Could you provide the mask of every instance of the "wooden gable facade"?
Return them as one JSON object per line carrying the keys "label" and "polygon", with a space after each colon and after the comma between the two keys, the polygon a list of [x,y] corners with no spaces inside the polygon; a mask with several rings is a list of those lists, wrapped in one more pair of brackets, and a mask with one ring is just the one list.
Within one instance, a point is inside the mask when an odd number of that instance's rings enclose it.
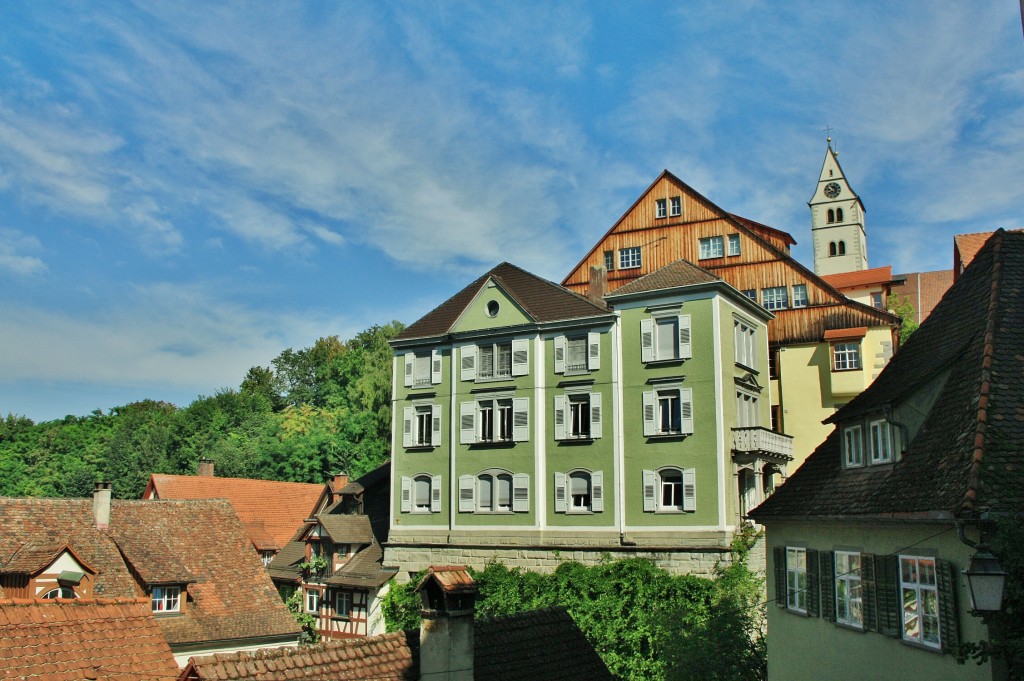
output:
{"label": "wooden gable facade", "polygon": [[789,247],[795,242],[786,232],[727,213],[671,173],[666,169],[574,268],[561,284],[585,296],[590,288],[591,267],[606,268],[608,293],[681,258],[698,264],[763,304],[763,289],[785,287],[788,298],[796,285],[806,287],[806,301],[798,306],[792,298],[786,307],[772,310],[777,317],[769,325],[769,342],[773,345],[821,342],[826,330],[870,326],[887,326],[897,329],[900,321],[889,313],[852,301],[790,256]]}

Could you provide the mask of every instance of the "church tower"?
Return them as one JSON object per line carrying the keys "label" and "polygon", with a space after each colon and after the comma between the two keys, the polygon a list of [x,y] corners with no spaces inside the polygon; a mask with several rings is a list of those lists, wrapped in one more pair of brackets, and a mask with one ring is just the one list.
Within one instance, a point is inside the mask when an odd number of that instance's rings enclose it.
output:
{"label": "church tower", "polygon": [[826,155],[815,191],[808,203],[811,211],[812,234],[814,253],[814,272],[819,275],[827,275],[868,269],[866,236],[864,224],[864,207],[859,197],[852,189],[846,179],[837,159],[837,154],[831,147],[831,137],[827,137]]}

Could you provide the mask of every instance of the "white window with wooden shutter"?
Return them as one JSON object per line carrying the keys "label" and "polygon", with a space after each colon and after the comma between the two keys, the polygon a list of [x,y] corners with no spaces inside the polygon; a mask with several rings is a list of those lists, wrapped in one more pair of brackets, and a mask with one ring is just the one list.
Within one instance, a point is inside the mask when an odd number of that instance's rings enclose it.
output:
{"label": "white window with wooden shutter", "polygon": [[688,512],[692,512],[696,511],[696,486],[695,469],[685,469],[683,472],[683,506],[682,510]]}
{"label": "white window with wooden shutter", "polygon": [[401,494],[400,509],[402,513],[410,513],[412,509],[412,478],[404,476],[401,479]]}
{"label": "white window with wooden shutter", "polygon": [[513,404],[513,440],[517,442],[524,442],[529,440],[529,398],[515,398],[512,400]]}
{"label": "white window with wooden shutter", "polygon": [[476,370],[477,362],[477,349],[475,345],[465,345],[460,350],[460,377],[462,381],[474,381],[477,376]]}
{"label": "white window with wooden shutter", "polygon": [[656,470],[643,470],[643,494],[644,512],[696,512],[696,482],[695,469],[664,468]]}
{"label": "white window with wooden shutter", "polygon": [[416,357],[414,352],[406,352],[404,356],[404,387],[413,387],[414,382],[415,361]]}
{"label": "white window with wooden shutter", "polygon": [[596,471],[591,474],[592,495],[591,500],[591,510],[596,513],[603,512],[603,471]]}
{"label": "white window with wooden shutter", "polygon": [[524,473],[513,474],[513,512],[529,512],[529,475]]}
{"label": "white window with wooden shutter", "polygon": [[415,419],[415,407],[405,407],[403,410],[403,448],[409,448],[413,447],[413,431]]}
{"label": "white window with wooden shutter", "polygon": [[595,371],[600,369],[600,340],[601,334],[597,332],[589,332],[587,340],[588,353],[587,356],[587,366],[588,370]]}
{"label": "white window with wooden shutter", "polygon": [[679,315],[659,315],[641,319],[641,358],[643,362],[668,361],[692,358],[691,327],[691,315]]}
{"label": "white window with wooden shutter", "polygon": [[460,444],[472,444],[476,442],[476,417],[477,405],[475,401],[460,402]]}
{"label": "white window with wooden shutter", "polygon": [[565,473],[561,472],[554,472],[554,509],[556,513],[567,513],[567,477]]}
{"label": "white window with wooden shutter", "polygon": [[476,500],[475,496],[476,482],[475,476],[469,475],[464,475],[459,477],[459,505],[458,509],[460,513],[468,512],[471,513],[476,511]]}
{"label": "white window with wooden shutter", "polygon": [[582,440],[599,439],[602,435],[602,402],[600,393],[570,393],[570,394],[554,396],[554,407],[553,412],[555,440]]}
{"label": "white window with wooden shutter", "polygon": [[512,376],[523,376],[529,374],[529,349],[530,339],[514,339],[512,342]]}
{"label": "white window with wooden shutter", "polygon": [[417,404],[403,409],[403,448],[420,448],[440,446],[441,442],[442,421],[441,414],[442,407],[438,404]]}
{"label": "white window with wooden shutter", "polygon": [[438,404],[431,405],[431,445],[437,447],[441,445],[442,429],[442,406]]}
{"label": "white window with wooden shutter", "polygon": [[563,335],[554,337],[553,341],[554,347],[554,372],[558,374],[565,374],[565,361],[567,346],[567,338]]}
{"label": "white window with wooden shutter", "polygon": [[657,485],[657,477],[655,471],[651,470],[643,470],[642,475],[642,479],[643,487],[642,491],[643,495],[643,508],[644,512],[655,512],[657,509],[657,499],[656,495]]}
{"label": "white window with wooden shutter", "polygon": [[439,513],[441,509],[442,496],[441,491],[442,475],[433,475],[431,482],[431,512],[435,513]]}
{"label": "white window with wooden shutter", "polygon": [[441,383],[442,379],[442,359],[441,352],[437,349],[433,349],[431,352],[431,383],[436,385]]}

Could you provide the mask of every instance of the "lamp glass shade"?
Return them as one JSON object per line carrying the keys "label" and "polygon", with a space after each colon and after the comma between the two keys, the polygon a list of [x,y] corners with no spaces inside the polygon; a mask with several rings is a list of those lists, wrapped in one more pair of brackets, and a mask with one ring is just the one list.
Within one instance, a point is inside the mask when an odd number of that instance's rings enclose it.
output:
{"label": "lamp glass shade", "polygon": [[972,556],[970,567],[964,571],[968,582],[972,608],[975,612],[988,613],[1001,611],[1006,574],[1002,569],[996,557],[980,546],[978,551]]}

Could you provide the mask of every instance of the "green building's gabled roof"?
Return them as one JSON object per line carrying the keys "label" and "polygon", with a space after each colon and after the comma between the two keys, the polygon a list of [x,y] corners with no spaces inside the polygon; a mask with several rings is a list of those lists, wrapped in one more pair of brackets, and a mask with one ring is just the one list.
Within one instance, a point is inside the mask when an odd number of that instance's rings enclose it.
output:
{"label": "green building's gabled roof", "polygon": [[397,335],[394,340],[398,342],[416,339],[444,336],[452,331],[463,314],[491,279],[537,324],[606,315],[610,312],[606,307],[550,281],[543,279],[505,261],[489,271]]}
{"label": "green building's gabled roof", "polygon": [[678,260],[623,286],[606,296],[606,298],[682,287],[722,281],[717,275],[686,260]]}
{"label": "green building's gabled roof", "polygon": [[[1024,460],[1020,447],[1024,439],[1024,272],[1024,235],[1000,230],[994,234],[916,332],[896,354],[871,386],[828,420],[840,426],[777,491],[750,515],[757,519],[839,516],[918,518],[974,517],[981,514],[1019,511],[1024,504]],[[841,425],[861,417],[886,414],[890,408],[927,393],[934,397],[920,428],[896,464],[850,469],[842,468]]]}

